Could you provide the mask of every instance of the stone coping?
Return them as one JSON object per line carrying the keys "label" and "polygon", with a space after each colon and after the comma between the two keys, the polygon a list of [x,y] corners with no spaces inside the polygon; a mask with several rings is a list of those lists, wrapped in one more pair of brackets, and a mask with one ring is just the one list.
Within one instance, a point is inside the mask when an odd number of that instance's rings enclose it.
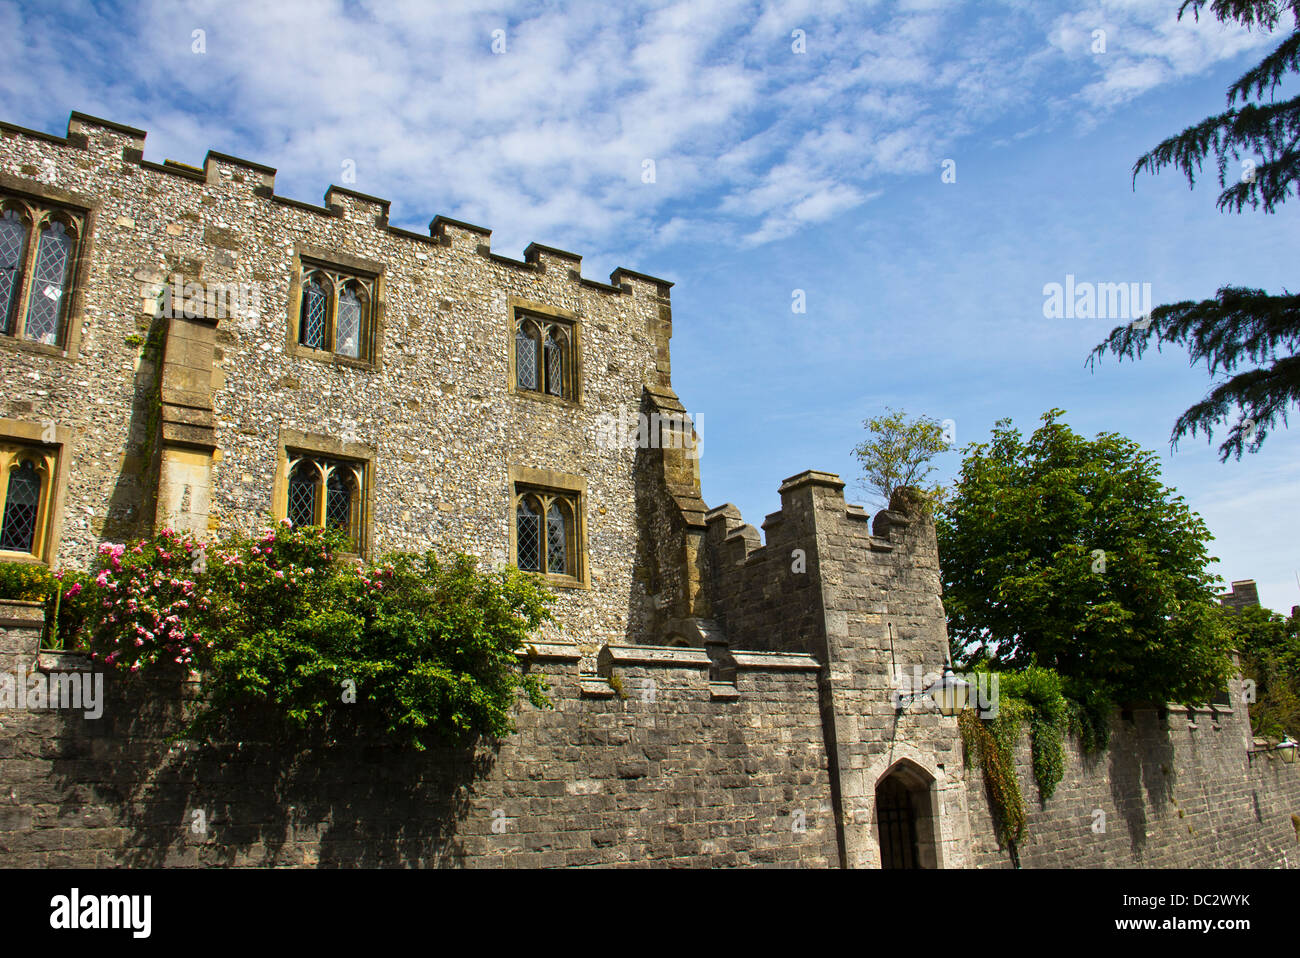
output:
{"label": "stone coping", "polygon": [[600,663],[613,666],[652,665],[670,668],[706,669],[711,667],[712,660],[703,648],[676,646],[624,646],[607,644],[603,646],[599,654]]}
{"label": "stone coping", "polygon": [[765,670],[800,671],[819,671],[822,667],[819,661],[810,654],[802,653],[770,652],[749,652],[738,651],[730,653],[738,670],[744,671]]}
{"label": "stone coping", "polygon": [[581,660],[581,654],[576,644],[560,642],[530,642],[516,652],[517,657],[541,661],[555,661],[576,662]]}
{"label": "stone coping", "polygon": [[13,600],[0,600],[0,628],[27,628],[42,627],[44,623],[44,603],[39,601]]}
{"label": "stone coping", "polygon": [[93,671],[92,661],[86,653],[71,653],[54,650],[41,649],[38,654],[37,661],[37,670],[44,672],[89,672]]}

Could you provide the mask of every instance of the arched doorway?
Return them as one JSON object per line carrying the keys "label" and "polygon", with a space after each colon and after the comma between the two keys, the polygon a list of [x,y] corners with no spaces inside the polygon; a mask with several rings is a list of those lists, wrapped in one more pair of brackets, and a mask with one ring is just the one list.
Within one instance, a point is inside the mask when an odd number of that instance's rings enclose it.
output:
{"label": "arched doorway", "polygon": [[934,805],[933,779],[919,766],[905,760],[893,766],[877,783],[875,804],[881,867],[891,869],[937,868],[939,864],[936,836],[936,819]]}

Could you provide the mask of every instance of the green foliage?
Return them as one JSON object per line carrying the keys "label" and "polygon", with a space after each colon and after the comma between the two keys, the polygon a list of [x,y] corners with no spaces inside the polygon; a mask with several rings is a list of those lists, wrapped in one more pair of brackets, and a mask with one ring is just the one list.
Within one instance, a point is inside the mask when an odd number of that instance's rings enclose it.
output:
{"label": "green foliage", "polygon": [[89,647],[90,623],[98,619],[102,613],[95,603],[93,591],[87,592],[85,588],[93,583],[93,577],[78,570],[63,570],[53,575],[60,583],[59,588],[52,591],[46,602],[46,646],[55,650],[86,652]]}
{"label": "green foliage", "polygon": [[907,420],[905,412],[886,407],[886,415],[864,420],[864,426],[871,435],[853,450],[863,469],[862,484],[872,493],[880,497],[886,507],[890,505],[895,492],[904,487],[916,489],[925,499],[938,500],[942,495],[942,488],[936,484],[925,485],[925,481],[935,469],[930,464],[934,457],[950,448],[939,420],[924,417]]}
{"label": "green foliage", "polygon": [[1026,810],[1021,792],[1010,745],[996,736],[988,723],[981,721],[972,709],[959,713],[958,726],[963,738],[967,765],[973,757],[979,762],[995,814],[999,836],[1004,843],[1014,846],[1023,836],[1026,825]]}
{"label": "green foliage", "polygon": [[[1117,326],[1088,358],[1092,365],[1108,351],[1120,358],[1139,359],[1151,344],[1186,346],[1192,366],[1204,361],[1211,376],[1228,376],[1180,416],[1173,429],[1171,441],[1203,430],[1209,440],[1215,425],[1233,423],[1219,450],[1221,460],[1259,449],[1270,428],[1285,422],[1288,409],[1300,399],[1300,297],[1287,293],[1271,296],[1263,290],[1224,286],[1213,299],[1164,305],[1152,311],[1150,324]],[[1279,102],[1273,95],[1300,67],[1300,0],[1214,0],[1208,5],[1215,18],[1270,32],[1279,27],[1287,10],[1293,15],[1293,29],[1271,53],[1229,87],[1226,111],[1209,117],[1164,141],[1137,160],[1132,174],[1157,173],[1169,166],[1182,172],[1193,186],[1204,161],[1213,153],[1217,166],[1220,210],[1240,212],[1247,206],[1272,213],[1300,187],[1300,95]],[[1189,9],[1198,17],[1207,0],[1185,0],[1179,11],[1180,19]],[[1253,165],[1238,168],[1243,159]]]}
{"label": "green foliage", "polygon": [[43,601],[56,589],[57,581],[49,569],[40,564],[10,562],[0,562],[0,599],[28,601]]}
{"label": "green foliage", "polygon": [[1022,672],[1001,674],[999,714],[993,721],[996,738],[1013,744],[1022,723],[1029,725],[1032,765],[1041,800],[1045,802],[1054,792],[1064,774],[1064,750],[1063,739],[1068,727],[1069,710],[1062,691],[1060,676],[1048,669],[1030,667]]}
{"label": "green foliage", "polygon": [[1079,701],[1208,701],[1223,687],[1230,664],[1228,636],[1219,616],[1206,542],[1212,538],[1200,518],[1160,480],[1157,456],[1118,434],[1106,433],[1088,441],[1056,419],[1064,413],[1052,409],[1027,442],[1007,419],[996,424],[991,443],[967,446],[955,492],[936,520],[946,607],[954,659],[969,667],[984,660],[1000,671],[1019,671],[1034,665],[1053,669],[1077,688]]}
{"label": "green foliage", "polygon": [[[86,577],[79,573],[54,573],[43,565],[31,563],[0,562],[0,599],[11,599],[44,603],[46,634],[43,640],[43,647],[61,650],[79,649],[78,640],[84,615],[84,600],[78,602],[77,595],[87,582]],[[65,598],[68,588],[72,588],[72,598]]]}
{"label": "green foliage", "polygon": [[532,577],[513,569],[485,572],[467,555],[393,554],[374,564],[339,559],[347,543],[340,533],[314,527],[295,529],[284,523],[256,537],[236,536],[208,547],[168,529],[150,541],[100,547],[99,570],[73,598],[95,612],[80,630],[95,657],[128,673],[197,670],[204,693],[187,735],[217,736],[247,706],[267,706],[290,730],[327,730],[361,725],[416,750],[441,742],[462,742],[478,735],[498,737],[513,730],[511,714],[520,690],[538,707],[548,707],[542,679],[521,669],[515,653],[549,616],[553,597]]}
{"label": "green foliage", "polygon": [[1064,775],[1066,734],[1077,735],[1085,752],[1094,752],[1107,746],[1111,704],[1094,694],[1081,698],[1071,682],[1050,669],[1031,666],[1017,672],[998,672],[998,701],[996,717],[982,721],[976,711],[968,709],[959,714],[959,726],[966,749],[967,765],[972,757],[978,759],[990,798],[996,810],[1001,840],[1013,847],[1022,837],[1027,826],[1024,801],[1015,772],[1014,748],[1022,729],[1029,729],[1032,768],[1042,804],[1051,798]]}
{"label": "green foliage", "polygon": [[1225,609],[1222,617],[1232,636],[1232,642],[1240,653],[1243,675],[1255,681],[1255,702],[1249,705],[1252,728],[1255,735],[1279,738],[1286,734],[1300,738],[1300,621],[1294,616],[1287,618],[1263,608],[1251,607],[1235,612]]}

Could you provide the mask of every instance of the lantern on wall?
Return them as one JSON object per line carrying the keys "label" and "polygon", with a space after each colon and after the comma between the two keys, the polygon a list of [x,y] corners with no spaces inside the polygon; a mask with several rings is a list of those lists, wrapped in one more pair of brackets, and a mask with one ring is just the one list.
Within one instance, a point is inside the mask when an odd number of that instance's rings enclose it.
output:
{"label": "lantern on wall", "polygon": [[1300,746],[1294,740],[1290,739],[1289,734],[1285,734],[1283,740],[1275,747],[1284,762],[1293,763],[1296,761],[1297,752],[1300,751]]}
{"label": "lantern on wall", "polygon": [[941,677],[923,693],[932,700],[940,712],[946,716],[955,716],[965,708],[970,700],[970,684],[959,678],[954,674],[950,663],[946,663]]}

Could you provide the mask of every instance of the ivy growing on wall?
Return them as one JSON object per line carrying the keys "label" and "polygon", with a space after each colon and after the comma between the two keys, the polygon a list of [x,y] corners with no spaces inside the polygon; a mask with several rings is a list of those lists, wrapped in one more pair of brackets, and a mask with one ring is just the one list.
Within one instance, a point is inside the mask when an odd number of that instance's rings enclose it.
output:
{"label": "ivy growing on wall", "polygon": [[1085,752],[1097,752],[1108,745],[1110,704],[1102,695],[1079,689],[1051,669],[1032,666],[1020,671],[998,673],[998,695],[996,715],[983,720],[977,711],[968,708],[959,715],[959,726],[965,746],[967,767],[978,761],[995,814],[1000,839],[1013,849],[1023,837],[1027,824],[1026,807],[1015,768],[1014,747],[1023,729],[1029,732],[1032,770],[1042,804],[1051,798],[1064,775],[1066,734],[1076,736]]}

